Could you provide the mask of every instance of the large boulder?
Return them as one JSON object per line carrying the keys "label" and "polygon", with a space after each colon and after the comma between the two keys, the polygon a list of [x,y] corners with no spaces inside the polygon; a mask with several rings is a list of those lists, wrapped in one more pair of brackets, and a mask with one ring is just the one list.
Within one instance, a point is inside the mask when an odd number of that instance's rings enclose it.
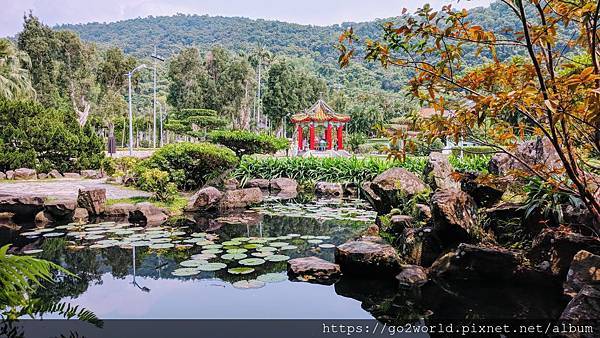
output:
{"label": "large boulder", "polygon": [[374,193],[378,196],[381,201],[381,206],[383,209],[378,211],[383,213],[387,213],[395,206],[399,205],[408,198],[427,191],[427,187],[418,176],[403,168],[396,168],[391,168],[379,175],[372,181],[370,187]]}
{"label": "large boulder", "polygon": [[238,188],[239,186],[239,181],[235,178],[228,178],[223,180],[223,188],[226,190],[234,190]]}
{"label": "large boulder", "polygon": [[553,274],[563,280],[565,279],[573,258],[579,251],[584,250],[596,255],[600,255],[600,238],[593,236],[585,236],[574,232],[570,229],[566,227],[561,227],[557,228],[545,228],[539,235],[534,238],[531,248],[527,255],[533,263],[545,268]]}
{"label": "large boulder", "polygon": [[73,215],[73,221],[78,222],[87,222],[89,218],[89,214],[87,210],[84,208],[76,208]]}
{"label": "large boulder", "polygon": [[168,213],[165,209],[158,207],[153,204],[149,202],[143,202],[135,205],[135,209],[130,212],[129,219],[130,222],[140,223],[151,226],[163,224],[168,218]]}
{"label": "large boulder", "polygon": [[54,169],[49,172],[48,173],[48,177],[53,178],[63,178],[63,176],[58,170]]}
{"label": "large boulder", "polygon": [[298,184],[297,184],[296,180],[288,178],[281,177],[279,178],[271,179],[269,183],[269,189],[273,192],[275,192],[296,193],[297,191]]}
{"label": "large boulder", "polygon": [[315,193],[317,196],[332,197],[343,197],[344,191],[342,184],[338,183],[322,182],[317,182],[315,185]]}
{"label": "large boulder", "polygon": [[222,199],[223,195],[219,190],[213,187],[209,186],[198,190],[195,194],[190,197],[186,210],[194,212],[196,211],[213,209],[217,208],[220,200]]}
{"label": "large boulder", "polygon": [[14,171],[14,175],[13,179],[18,180],[36,180],[37,178],[37,174],[36,170],[27,168],[19,168]]}
{"label": "large boulder", "polygon": [[332,263],[317,257],[303,257],[289,260],[287,264],[288,268],[288,274],[292,279],[302,281],[321,284],[331,285],[340,277],[341,273],[340,267],[338,264]]}
{"label": "large boulder", "polygon": [[110,217],[118,218],[129,217],[130,214],[135,210],[136,210],[136,206],[134,204],[128,203],[118,203],[111,205],[107,206],[105,212],[105,216]]}
{"label": "large boulder", "polygon": [[219,202],[219,209],[223,210],[244,208],[261,203],[263,200],[263,196],[262,192],[260,188],[249,188],[245,189],[230,190],[225,192]]}
{"label": "large boulder", "polygon": [[106,205],[106,189],[100,188],[90,188],[86,189],[80,189],[78,193],[77,203],[79,208],[83,208],[87,210],[90,216],[96,216],[101,214],[105,211]]}
{"label": "large boulder", "polygon": [[6,179],[10,180],[14,179],[14,171],[12,170],[8,170],[7,172],[6,170],[5,176],[6,174]]}
{"label": "large boulder", "polygon": [[597,337],[597,333],[600,332],[600,321],[598,320],[600,317],[600,285],[586,285],[579,292],[568,304],[560,316],[560,320],[571,321],[575,324],[579,321],[588,325],[593,325],[586,334],[571,335],[574,337]]}
{"label": "large boulder", "polygon": [[269,188],[270,183],[268,179],[250,179],[245,185],[246,188],[258,188],[266,190],[270,189]]}
{"label": "large boulder", "polygon": [[567,274],[567,278],[564,284],[566,293],[573,295],[580,291],[586,284],[598,284],[600,281],[600,256],[596,255],[584,250],[580,250],[574,257],[569,270]]}
{"label": "large boulder", "polygon": [[[381,198],[371,189],[372,182],[366,181],[361,186],[361,196],[367,200],[375,210],[381,214],[385,212],[386,207],[383,202]],[[387,208],[390,209],[392,208]]]}
{"label": "large boulder", "polygon": [[401,265],[401,271],[396,277],[399,283],[400,287],[408,287],[408,288],[421,286],[421,285],[425,284],[428,280],[427,270],[421,266],[415,265]]}
{"label": "large boulder", "polygon": [[35,215],[35,217],[34,221],[37,227],[38,226],[44,226],[55,221],[53,219],[46,211],[41,211]]}
{"label": "large boulder", "polygon": [[80,173],[81,177],[85,179],[98,179],[103,177],[101,176],[103,176],[101,172],[96,170],[82,170]]}
{"label": "large boulder", "polygon": [[460,188],[474,198],[474,199],[478,206],[483,207],[490,207],[499,201],[506,190],[508,183],[507,179],[485,179],[477,173],[471,172],[466,172],[461,175]]}
{"label": "large boulder", "polygon": [[413,217],[406,215],[400,215],[398,214],[390,216],[389,224],[382,226],[381,230],[392,235],[396,237],[401,235],[405,229],[414,227],[412,226],[414,222]]}
{"label": "large boulder", "polygon": [[493,156],[488,165],[488,168],[491,173],[501,176],[509,175],[513,172],[518,171],[525,172],[529,171],[523,163],[531,167],[544,166],[550,171],[562,168],[562,163],[558,154],[549,139],[544,137],[529,141],[526,141],[518,145],[513,155],[517,158],[504,153],[499,153]]}
{"label": "large boulder", "polygon": [[435,235],[431,227],[414,228],[406,228],[400,237],[397,245],[402,257],[409,263],[427,267],[431,265],[444,251],[439,239]]}
{"label": "large boulder", "polygon": [[44,180],[48,178],[48,174],[44,173],[38,173],[37,175],[37,179],[42,180]]}
{"label": "large boulder", "polygon": [[5,180],[6,178],[6,174],[4,172],[0,172],[0,180]]}
{"label": "large boulder", "polygon": [[337,247],[335,253],[335,262],[340,265],[342,272],[349,275],[368,275],[371,277],[383,277],[397,274],[400,270],[401,261],[394,247],[393,246],[367,238],[347,242]]}
{"label": "large boulder", "polygon": [[458,189],[460,186],[458,182],[451,176],[454,170],[448,159],[448,156],[439,152],[432,152],[429,156],[425,167],[423,171],[423,176],[425,181],[433,190],[442,189]]}
{"label": "large boulder", "polygon": [[73,219],[73,215],[77,206],[77,201],[72,199],[62,199],[60,200],[52,200],[45,203],[45,211],[50,215],[52,219],[59,221],[69,221]]}
{"label": "large boulder", "polygon": [[25,195],[21,196],[6,196],[0,197],[0,213],[13,213],[13,220],[16,222],[31,222],[40,211],[44,210],[44,198],[35,196]]}
{"label": "large boulder", "polygon": [[81,179],[81,175],[78,173],[64,173],[63,176],[64,178],[75,179]]}
{"label": "large boulder", "polygon": [[473,198],[461,190],[455,189],[443,189],[435,192],[431,198],[431,202],[433,221],[433,230],[445,245],[449,246],[464,242],[470,243],[475,241],[481,235],[482,231],[478,223],[477,206]]}

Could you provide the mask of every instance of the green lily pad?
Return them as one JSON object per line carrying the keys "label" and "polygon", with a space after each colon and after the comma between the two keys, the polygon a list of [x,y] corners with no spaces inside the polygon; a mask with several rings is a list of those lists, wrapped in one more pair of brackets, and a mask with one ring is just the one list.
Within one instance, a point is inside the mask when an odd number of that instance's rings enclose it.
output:
{"label": "green lily pad", "polygon": [[319,244],[323,242],[323,240],[317,239],[311,239],[306,241],[309,243],[312,244]]}
{"label": "green lily pad", "polygon": [[317,236],[314,238],[322,240],[328,240],[332,238],[330,236],[322,235],[321,236]]}
{"label": "green lily pad", "polygon": [[39,236],[40,234],[40,233],[35,231],[32,231],[28,232],[24,232],[19,235],[29,237],[34,236]]}
{"label": "green lily pad", "polygon": [[251,244],[247,244],[243,246],[243,248],[248,249],[256,249],[262,246],[262,244],[259,244],[253,243]]}
{"label": "green lily pad", "polygon": [[238,275],[245,274],[249,274],[255,271],[255,269],[254,268],[246,267],[236,267],[238,268],[234,268],[228,269],[228,272],[232,274]]}
{"label": "green lily pad", "polygon": [[206,249],[218,249],[222,248],[222,245],[220,244],[210,244],[206,245],[203,245],[203,248]]}
{"label": "green lily pad", "polygon": [[274,242],[270,243],[270,246],[275,247],[284,247],[289,245],[289,243],[285,242]]}
{"label": "green lily pad", "polygon": [[309,235],[303,235],[305,236],[301,236],[300,238],[306,240],[313,239],[317,236]]}
{"label": "green lily pad", "polygon": [[202,253],[200,254],[196,254],[191,256],[191,259],[194,260],[207,260],[211,259],[216,258],[216,255],[214,254],[206,253]]}
{"label": "green lily pad", "polygon": [[247,249],[239,248],[237,249],[233,249],[227,250],[227,253],[232,254],[242,254],[248,251]]}
{"label": "green lily pad", "polygon": [[32,249],[30,250],[26,250],[22,251],[23,254],[30,255],[36,254],[44,251],[41,249]]}
{"label": "green lily pad", "polygon": [[327,249],[335,248],[336,246],[336,245],[329,243],[323,243],[318,245],[320,248]]}
{"label": "green lily pad", "polygon": [[152,249],[162,249],[173,248],[174,246],[174,244],[170,243],[154,243],[156,244],[151,244],[149,247]]}
{"label": "green lily pad", "polygon": [[257,277],[257,280],[261,281],[265,283],[273,283],[282,282],[288,280],[287,276],[285,274],[279,273],[267,273]]}
{"label": "green lily pad", "polygon": [[192,237],[199,238],[205,237],[208,234],[204,233],[193,233],[189,235]]}
{"label": "green lily pad", "polygon": [[280,250],[295,250],[299,248],[295,245],[289,245],[287,246],[281,247]]}
{"label": "green lily pad", "polygon": [[231,241],[244,242],[246,242],[250,240],[250,238],[246,237],[235,237],[237,238],[232,238]]}
{"label": "green lily pad", "polygon": [[213,242],[208,240],[202,239],[195,241],[196,245],[201,246],[210,245],[215,243]]}
{"label": "green lily pad", "polygon": [[239,260],[247,258],[247,255],[243,253],[234,254],[230,253],[228,253],[221,256],[221,258],[225,260]]}
{"label": "green lily pad", "polygon": [[277,262],[286,261],[290,259],[290,257],[286,255],[271,255],[264,258],[264,259],[271,262]]}
{"label": "green lily pad", "polygon": [[219,254],[223,252],[221,249],[204,249],[206,250],[202,250],[201,253],[206,254]]}
{"label": "green lily pad", "polygon": [[208,261],[204,260],[187,260],[181,262],[180,265],[186,267],[197,267],[208,263]]}
{"label": "green lily pad", "polygon": [[173,276],[181,276],[179,277],[186,276],[190,276],[199,274],[200,272],[201,271],[196,268],[178,268],[180,269],[175,269],[172,273]]}
{"label": "green lily pad", "polygon": [[101,239],[105,237],[104,235],[89,235],[84,237],[86,238],[84,239],[91,240],[96,240]]}
{"label": "green lily pad", "polygon": [[252,239],[248,241],[248,243],[253,244],[263,244],[269,242],[266,239],[262,238],[254,238],[256,239]]}
{"label": "green lily pad", "polygon": [[249,258],[241,260],[238,262],[240,265],[249,266],[255,266],[260,265],[265,263],[265,260],[260,258]]}
{"label": "green lily pad", "polygon": [[46,237],[58,237],[63,236],[66,234],[59,232],[51,232],[47,233],[44,233],[43,236]]}
{"label": "green lily pad", "polygon": [[221,243],[224,246],[237,246],[242,244],[243,243],[239,241],[229,240],[230,241],[225,241]]}
{"label": "green lily pad", "polygon": [[153,244],[152,242],[148,241],[135,241],[130,243],[130,245],[134,247],[138,247],[149,246]]}
{"label": "green lily pad", "polygon": [[167,243],[171,242],[171,239],[167,238],[153,238],[149,240],[153,243]]}
{"label": "green lily pad", "polygon": [[256,249],[257,251],[266,252],[270,252],[277,251],[277,248],[271,247],[260,247]]}
{"label": "green lily pad", "polygon": [[293,234],[289,234],[286,236],[294,238],[302,236],[299,234],[291,233]]}
{"label": "green lily pad", "polygon": [[207,264],[200,265],[196,268],[199,269],[201,271],[215,271],[223,269],[227,267],[227,265],[223,263],[205,263]]}
{"label": "green lily pad", "polygon": [[255,252],[251,253],[252,256],[262,258],[269,256],[274,255],[274,252],[268,251],[258,251],[260,252]]}
{"label": "green lily pad", "polygon": [[266,285],[264,282],[257,280],[244,280],[233,283],[233,287],[240,289],[255,289],[264,287]]}
{"label": "green lily pad", "polygon": [[175,232],[171,232],[170,235],[173,236],[182,236],[186,235],[186,233],[182,231],[173,231]]}

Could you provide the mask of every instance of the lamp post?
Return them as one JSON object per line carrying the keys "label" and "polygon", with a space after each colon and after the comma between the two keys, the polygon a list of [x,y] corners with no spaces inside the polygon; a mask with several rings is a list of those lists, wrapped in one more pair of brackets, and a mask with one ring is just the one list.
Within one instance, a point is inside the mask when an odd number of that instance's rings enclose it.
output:
{"label": "lamp post", "polygon": [[153,72],[153,148],[156,148],[156,107],[157,103],[156,96],[156,81],[157,77],[156,66],[157,65],[156,61],[158,60],[162,62],[165,59],[157,55],[157,49],[155,44],[154,49],[154,53],[150,56],[154,59]]}
{"label": "lamp post", "polygon": [[137,71],[148,67],[144,64],[140,64],[142,65],[138,66],[129,72],[127,73],[128,79],[129,104],[129,155],[132,156],[133,154],[133,124],[132,101],[132,86],[131,79],[133,74]]}
{"label": "lamp post", "polygon": [[159,106],[159,144],[162,148],[164,144],[163,139],[163,123],[164,119],[166,116],[166,110],[165,112],[166,105],[164,105],[159,101],[157,101],[157,102]]}

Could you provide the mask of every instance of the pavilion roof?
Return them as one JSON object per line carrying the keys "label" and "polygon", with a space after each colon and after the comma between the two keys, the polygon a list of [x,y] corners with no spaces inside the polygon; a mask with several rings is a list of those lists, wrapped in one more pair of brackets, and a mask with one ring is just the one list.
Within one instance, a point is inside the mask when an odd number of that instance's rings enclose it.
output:
{"label": "pavilion roof", "polygon": [[346,122],[350,121],[350,116],[336,113],[330,106],[321,99],[319,99],[310,109],[302,113],[292,115],[291,120],[292,123],[310,122]]}

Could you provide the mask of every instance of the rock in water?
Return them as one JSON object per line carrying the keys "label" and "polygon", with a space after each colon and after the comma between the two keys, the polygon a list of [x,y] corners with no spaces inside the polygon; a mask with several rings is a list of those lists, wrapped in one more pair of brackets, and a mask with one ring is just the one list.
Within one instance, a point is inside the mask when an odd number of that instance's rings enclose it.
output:
{"label": "rock in water", "polygon": [[400,259],[395,249],[391,245],[377,242],[367,239],[360,239],[345,243],[337,247],[335,253],[335,260],[340,266],[343,273],[351,275],[372,275],[377,275],[383,276],[396,275],[400,270]]}
{"label": "rock in water", "polygon": [[315,183],[315,194],[319,196],[334,197],[342,197],[344,193],[344,189],[340,183],[320,182]]}
{"label": "rock in water", "polygon": [[433,223],[433,229],[435,233],[446,246],[452,246],[463,242],[468,243],[474,242],[481,235],[482,231],[478,224],[477,213],[477,206],[473,198],[461,190],[455,189],[443,189],[437,191],[432,195],[431,200]]}
{"label": "rock in water", "polygon": [[271,179],[269,185],[270,190],[273,192],[282,192],[291,194],[293,193],[297,193],[297,188],[298,184],[297,184],[296,180],[288,178],[281,177],[279,178]]}
{"label": "rock in water", "polygon": [[300,281],[304,281],[314,283],[330,285],[334,283],[339,278],[341,274],[340,266],[317,257],[305,257],[301,258],[290,259],[287,264],[288,266],[288,274],[290,277]]}
{"label": "rock in water", "polygon": [[[395,206],[400,205],[404,200],[413,196],[427,191],[427,187],[421,180],[419,177],[403,168],[390,168],[375,178],[371,183],[370,188],[379,199],[381,200],[380,207],[377,211],[381,213],[387,213]],[[375,204],[374,207],[378,208]]]}
{"label": "rock in water", "polygon": [[45,210],[54,220],[61,221],[69,221],[73,219],[73,215],[77,206],[77,202],[74,200],[68,200],[55,200],[49,201],[45,203]]}
{"label": "rock in water", "polygon": [[136,206],[132,204],[128,203],[117,203],[119,204],[114,204],[106,207],[105,214],[108,217],[122,218],[123,217],[129,217],[131,212],[135,211],[136,210]]}
{"label": "rock in water", "polygon": [[135,205],[135,210],[130,212],[129,221],[149,225],[160,225],[168,219],[168,213],[162,208],[160,208],[149,202],[143,202]]}
{"label": "rock in water", "polygon": [[261,203],[263,200],[263,196],[262,191],[258,188],[249,188],[245,189],[230,190],[225,192],[219,203],[219,209],[224,210],[244,208]]}
{"label": "rock in water", "polygon": [[258,188],[268,190],[269,188],[269,180],[265,179],[252,179],[248,181],[245,186],[247,188]]}
{"label": "rock in water", "polygon": [[4,212],[13,214],[13,220],[16,222],[31,222],[40,211],[44,210],[44,198],[35,196],[24,195],[22,196],[12,196],[0,197],[0,213]]}
{"label": "rock in water", "polygon": [[87,210],[83,208],[76,208],[73,215],[73,220],[76,222],[86,222],[89,218],[89,214]]}
{"label": "rock in water", "polygon": [[396,277],[401,287],[416,287],[420,286],[424,284],[428,281],[427,270],[421,266],[415,265],[401,265],[402,270]]}
{"label": "rock in water", "polygon": [[87,210],[90,216],[95,216],[100,215],[105,212],[106,204],[106,189],[100,188],[92,188],[88,189],[80,189],[78,195],[77,203],[79,208],[83,208]]}
{"label": "rock in water", "polygon": [[209,186],[201,189],[196,192],[189,200],[186,210],[189,211],[195,211],[215,209],[218,207],[219,202],[224,195],[217,189],[213,187]]}
{"label": "rock in water", "polygon": [[425,182],[434,190],[441,189],[458,189],[461,185],[451,177],[454,170],[448,159],[448,156],[438,152],[431,152],[423,172],[423,177],[425,178]]}

